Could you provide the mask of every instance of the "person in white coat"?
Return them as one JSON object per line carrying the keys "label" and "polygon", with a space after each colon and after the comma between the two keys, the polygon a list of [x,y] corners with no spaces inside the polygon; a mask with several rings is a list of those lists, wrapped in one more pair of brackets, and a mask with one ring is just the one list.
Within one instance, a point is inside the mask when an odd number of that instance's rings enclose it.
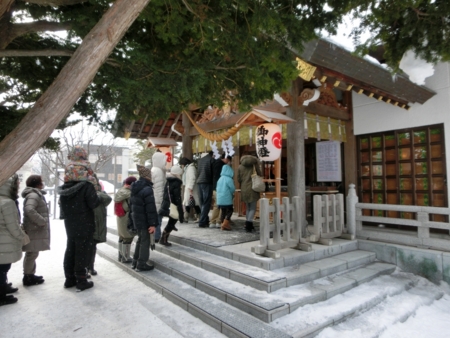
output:
{"label": "person in white coat", "polygon": [[199,198],[198,185],[196,184],[197,176],[197,170],[193,162],[184,156],[179,163],[184,170],[182,177],[182,181],[184,186],[183,205],[185,208],[186,212],[183,219],[187,222],[189,218],[189,214],[193,206],[196,214],[195,218],[198,219],[201,211],[199,203]]}
{"label": "person in white coat", "polygon": [[[167,162],[166,155],[159,151],[154,153],[152,157],[152,165],[151,172],[155,202],[156,206],[156,210],[159,210],[163,199],[164,189],[166,182],[166,164]],[[159,242],[161,235],[161,228],[162,216],[158,215],[158,221],[159,223],[155,231],[155,242]]]}

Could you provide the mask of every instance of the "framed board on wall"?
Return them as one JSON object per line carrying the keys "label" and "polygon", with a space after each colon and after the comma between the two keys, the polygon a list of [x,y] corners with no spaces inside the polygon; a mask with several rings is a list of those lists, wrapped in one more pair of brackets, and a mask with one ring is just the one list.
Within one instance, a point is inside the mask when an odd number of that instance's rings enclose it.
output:
{"label": "framed board on wall", "polygon": [[342,182],[341,163],[341,149],[340,142],[334,141],[326,141],[322,142],[316,142],[316,157],[317,179],[318,182]]}

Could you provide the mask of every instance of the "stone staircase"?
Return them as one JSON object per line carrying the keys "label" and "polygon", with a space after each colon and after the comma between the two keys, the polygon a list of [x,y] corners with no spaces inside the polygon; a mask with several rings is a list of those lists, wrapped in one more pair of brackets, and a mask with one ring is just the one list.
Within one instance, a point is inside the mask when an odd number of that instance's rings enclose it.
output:
{"label": "stone staircase", "polygon": [[[98,245],[98,253],[161,294],[165,297],[227,336],[232,337],[304,337],[313,336],[355,314],[379,303],[393,291],[388,289],[385,295],[352,307],[334,317],[331,313],[324,313],[321,319],[305,323],[299,327],[289,329],[281,324],[286,316],[306,307],[320,310],[331,298],[359,287],[383,275],[389,275],[397,268],[393,265],[376,261],[375,253],[357,249],[357,241],[336,239],[332,246],[313,245],[313,251],[305,252],[289,249],[281,250],[281,257],[276,259],[261,257],[251,253],[251,246],[255,245],[254,241],[246,242],[241,240],[255,239],[241,230],[222,232],[217,229],[199,229],[195,224],[190,223],[178,226],[180,231],[172,233],[170,237],[171,247],[156,245],[156,250],[151,252],[149,263],[155,265],[155,270],[148,272],[135,272],[130,266],[117,262],[117,245],[118,239],[116,229],[108,227],[108,243]],[[345,303],[345,296],[340,300]],[[411,287],[405,284],[404,288]]]}

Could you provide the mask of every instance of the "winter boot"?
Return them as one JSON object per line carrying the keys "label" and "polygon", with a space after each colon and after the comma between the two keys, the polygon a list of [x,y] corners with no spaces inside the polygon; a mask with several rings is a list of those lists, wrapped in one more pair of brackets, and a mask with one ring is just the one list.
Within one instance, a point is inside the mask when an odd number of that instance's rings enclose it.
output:
{"label": "winter boot", "polygon": [[76,291],[79,292],[80,292],[93,287],[94,285],[95,284],[91,281],[88,281],[86,277],[86,275],[82,276],[77,276],[76,279]]}
{"label": "winter boot", "polygon": [[133,270],[136,269],[137,264],[137,260],[134,260],[133,258],[131,265],[131,267]]}
{"label": "winter boot", "polygon": [[136,267],[136,271],[138,272],[143,271],[150,271],[154,269],[154,266],[148,265],[149,264],[145,264],[141,266],[137,265]]}
{"label": "winter boot", "polygon": [[98,273],[94,268],[90,268],[89,271],[89,273],[93,276],[97,275]]}
{"label": "winter boot", "polygon": [[249,221],[246,221],[245,224],[245,230],[247,233],[251,233],[255,229],[253,225],[253,222]]}
{"label": "winter boot", "polygon": [[18,299],[15,297],[11,295],[4,295],[0,296],[0,306],[12,304],[17,302]]}
{"label": "winter boot", "polygon": [[5,294],[10,294],[14,293],[18,291],[18,288],[12,287],[12,284],[10,283],[3,286],[4,289],[3,290]]}
{"label": "winter boot", "polygon": [[131,250],[131,244],[123,244],[122,247],[122,263],[128,264],[132,262],[132,260],[130,256]]}
{"label": "winter boot", "polygon": [[165,246],[171,246],[172,244],[168,242],[168,238],[170,234],[171,233],[169,233],[165,231],[164,231],[162,235],[162,237],[160,241],[160,245],[161,244]]}
{"label": "winter boot", "polygon": [[224,220],[221,226],[221,230],[227,231],[231,231],[232,229],[230,225],[229,224],[229,220],[225,219]]}
{"label": "winter boot", "polygon": [[65,283],[64,284],[64,288],[70,288],[76,286],[77,282],[77,280],[75,276],[70,276],[72,277],[66,277]]}
{"label": "winter boot", "polygon": [[23,285],[26,286],[38,285],[43,283],[44,281],[44,279],[37,278],[34,274],[25,274],[23,278]]}

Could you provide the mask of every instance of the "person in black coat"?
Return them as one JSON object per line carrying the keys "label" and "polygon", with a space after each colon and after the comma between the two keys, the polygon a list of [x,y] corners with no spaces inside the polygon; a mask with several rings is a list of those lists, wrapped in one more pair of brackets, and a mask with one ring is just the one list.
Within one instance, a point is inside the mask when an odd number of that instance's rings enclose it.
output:
{"label": "person in black coat", "polygon": [[147,264],[150,254],[150,234],[154,234],[157,225],[159,225],[153,189],[153,184],[151,181],[151,170],[141,165],[137,165],[137,169],[139,173],[140,178],[131,185],[131,206],[130,217],[133,223],[133,227],[137,230],[138,237],[133,258],[132,268],[137,270],[135,271],[150,271],[155,267]]}
{"label": "person in black coat", "polygon": [[[169,220],[163,232],[161,239],[159,243],[166,246],[171,246],[171,243],[168,242],[168,238],[172,230],[178,230],[175,226],[178,220],[182,223],[184,222],[183,216],[182,199],[182,181],[181,177],[183,173],[183,169],[179,166],[172,166],[170,173],[167,176],[166,185],[164,190],[163,199],[159,213],[162,217],[163,216],[169,217]],[[176,219],[169,216],[171,203],[176,204],[178,211],[179,219]]]}
{"label": "person in black coat", "polygon": [[198,184],[199,191],[199,195],[201,211],[199,222],[199,227],[204,228],[209,227],[209,213],[213,195],[213,167],[214,159],[212,156],[212,150],[206,155],[198,160],[198,164],[197,171],[198,174],[196,183]]}
{"label": "person in black coat", "polygon": [[66,183],[59,187],[58,191],[60,195],[60,204],[61,210],[64,215],[64,220],[67,237],[67,244],[63,263],[66,280],[64,284],[66,288],[72,287],[76,285],[78,291],[82,291],[89,288],[93,287],[93,282],[87,280],[87,273],[86,268],[91,260],[93,245],[93,236],[95,228],[95,222],[94,209],[100,204],[100,200],[97,195],[94,185],[87,179],[83,179],[79,172],[74,172],[67,166],[65,179]]}

